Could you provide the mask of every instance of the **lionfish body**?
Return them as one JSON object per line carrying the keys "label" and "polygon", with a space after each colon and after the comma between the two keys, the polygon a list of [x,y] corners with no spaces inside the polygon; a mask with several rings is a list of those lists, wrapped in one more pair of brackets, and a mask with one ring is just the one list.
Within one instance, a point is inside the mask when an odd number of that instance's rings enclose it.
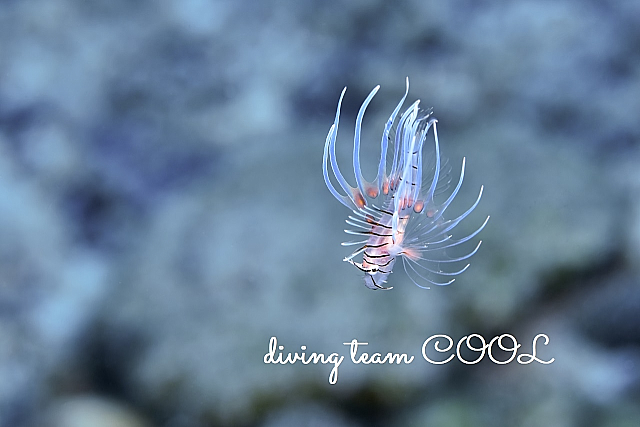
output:
{"label": "lionfish body", "polygon": [[[356,119],[353,158],[356,187],[350,186],[341,173],[336,160],[335,147],[342,101],[346,91],[346,86],[340,96],[334,122],[330,129],[325,143],[323,159],[323,174],[326,185],[336,199],[354,212],[345,221],[356,229],[344,231],[348,234],[362,236],[364,240],[342,243],[343,246],[362,245],[344,260],[364,272],[365,285],[371,289],[392,289],[384,285],[392,271],[397,258],[401,257],[406,273],[417,286],[429,289],[417,282],[425,282],[437,285],[449,285],[455,278],[448,279],[465,271],[469,264],[460,269],[443,268],[468,259],[478,251],[481,242],[470,252],[460,257],[448,257],[446,250],[471,240],[483,229],[489,218],[475,231],[465,237],[455,240],[450,232],[476,208],[482,196],[482,186],[477,199],[469,209],[455,219],[445,220],[443,215],[457,194],[463,182],[465,162],[464,158],[458,183],[448,198],[438,205],[434,198],[445,191],[450,183],[450,168],[447,163],[441,161],[436,124],[437,120],[432,117],[431,110],[419,109],[419,99],[403,113],[396,124],[396,119],[408,94],[409,82],[407,77],[405,93],[386,123],[381,142],[381,155],[377,176],[372,183],[363,178],[360,165],[360,137],[362,120],[367,107],[381,86],[375,87],[362,104]],[[423,182],[423,149],[428,132],[432,127],[435,143],[435,156],[429,160],[430,167],[424,168],[429,174]],[[387,153],[389,144],[393,144],[393,156],[391,162],[391,171],[387,173]],[[340,193],[329,180],[329,163],[333,174],[344,194]],[[362,253],[362,261],[358,262],[353,259]]]}

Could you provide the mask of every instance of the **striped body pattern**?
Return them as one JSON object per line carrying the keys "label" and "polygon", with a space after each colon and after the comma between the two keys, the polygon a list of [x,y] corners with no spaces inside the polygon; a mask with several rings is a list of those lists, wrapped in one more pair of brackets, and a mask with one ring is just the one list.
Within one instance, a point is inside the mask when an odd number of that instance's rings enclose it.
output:
{"label": "striped body pattern", "polygon": [[[371,289],[392,290],[384,285],[392,271],[397,258],[401,258],[405,272],[417,287],[428,289],[430,285],[447,285],[453,282],[455,276],[465,271],[470,264],[460,268],[460,263],[468,259],[478,251],[481,241],[470,252],[456,257],[448,256],[447,250],[470,241],[486,226],[489,216],[476,231],[462,238],[454,239],[451,233],[460,222],[469,216],[479,203],[482,195],[482,186],[476,201],[465,212],[453,219],[446,220],[443,215],[460,190],[464,178],[465,158],[463,160],[459,179],[451,194],[438,204],[435,199],[447,192],[451,181],[451,166],[441,159],[436,123],[431,109],[420,109],[418,99],[397,118],[408,94],[409,82],[407,77],[405,93],[385,124],[381,142],[381,155],[376,178],[372,183],[362,177],[360,162],[360,140],[362,120],[367,107],[381,86],[374,87],[360,108],[356,119],[353,154],[353,166],[357,186],[348,185],[338,166],[335,148],[342,101],[346,91],[346,86],[340,95],[334,122],[329,131],[325,142],[323,160],[323,174],[326,185],[334,197],[354,213],[345,221],[355,229],[345,230],[347,234],[361,236],[361,240],[342,243],[343,247],[359,245],[358,249],[343,259],[364,272],[365,286]],[[423,162],[423,149],[431,128],[435,139],[433,154]],[[329,174],[330,167],[342,193],[332,184]],[[353,260],[362,253],[362,262]],[[387,162],[391,168],[387,174]]]}

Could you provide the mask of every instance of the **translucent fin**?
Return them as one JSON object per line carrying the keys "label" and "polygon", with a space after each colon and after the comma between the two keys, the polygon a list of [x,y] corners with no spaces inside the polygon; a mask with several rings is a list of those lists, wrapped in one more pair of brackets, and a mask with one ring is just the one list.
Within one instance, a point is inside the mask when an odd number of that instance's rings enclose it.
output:
{"label": "translucent fin", "polygon": [[[488,216],[480,227],[475,231],[469,235],[463,238],[456,240],[451,241],[449,236],[442,240],[437,242],[430,242],[429,245],[435,245],[444,242],[448,242],[448,244],[444,246],[438,246],[431,248],[427,246],[421,251],[435,251],[449,248],[457,246],[466,242],[470,240],[480,233],[485,226],[488,222],[490,216]],[[418,239],[415,238],[411,239],[411,243],[415,242]]]}
{"label": "translucent fin", "polygon": [[376,179],[374,183],[378,188],[381,193],[383,190],[382,186],[386,177],[386,160],[389,138],[390,140],[390,132],[393,126],[395,119],[406,99],[409,89],[409,79],[407,76],[406,81],[406,88],[405,93],[387,121],[386,123],[381,141],[381,155]]}
{"label": "translucent fin", "polygon": [[425,204],[429,205],[432,201],[438,184],[440,173],[440,158],[439,143],[437,133],[436,119],[432,119],[433,123],[434,136],[435,142],[435,155],[434,176],[432,180],[432,183],[425,197]]}
{"label": "translucent fin", "polygon": [[353,163],[354,171],[358,188],[362,194],[367,194],[364,187],[364,179],[362,175],[360,163],[360,139],[362,120],[367,107],[380,88],[380,84],[373,89],[360,107],[356,120],[354,140]]}
{"label": "translucent fin", "polygon": [[[454,282],[455,278],[445,282],[437,282],[431,279],[426,277],[421,274],[414,268],[409,259],[403,257],[403,264],[405,271],[407,275],[412,281],[415,285],[423,289],[431,289],[428,287],[420,285],[413,277],[412,273],[416,275],[425,281],[434,285],[439,286],[445,286],[450,284]],[[407,264],[412,272],[410,274],[408,269],[407,271]]]}
{"label": "translucent fin", "polygon": [[[338,130],[340,111],[343,98],[347,88],[345,87],[342,92],[339,100],[333,125],[331,127],[326,138],[323,157],[323,175],[326,186],[334,197],[344,205],[351,209],[358,208],[352,198],[352,188],[346,182],[338,167],[335,154],[335,142]],[[330,180],[328,170],[328,157],[330,160],[332,171],[342,190],[346,192],[346,196],[339,193]]]}
{"label": "translucent fin", "polygon": [[[449,263],[458,262],[469,258],[475,254],[479,249],[481,245],[482,241],[479,242],[473,251],[463,256],[459,257],[451,258],[435,259],[431,259],[420,256],[418,260],[416,260],[417,263],[422,262],[440,263],[438,262]],[[442,249],[444,248],[439,248]]]}

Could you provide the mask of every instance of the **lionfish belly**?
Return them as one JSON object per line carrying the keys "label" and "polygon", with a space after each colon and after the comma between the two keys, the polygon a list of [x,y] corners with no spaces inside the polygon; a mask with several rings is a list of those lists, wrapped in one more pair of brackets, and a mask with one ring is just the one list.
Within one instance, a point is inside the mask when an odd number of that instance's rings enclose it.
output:
{"label": "lionfish belly", "polygon": [[[356,119],[353,158],[356,188],[347,183],[337,164],[335,146],[342,100],[346,91],[346,86],[340,96],[334,122],[329,131],[325,142],[323,160],[323,176],[329,190],[337,200],[354,212],[345,221],[355,229],[344,231],[348,234],[362,236],[363,240],[342,243],[343,246],[362,245],[344,260],[364,272],[365,285],[369,288],[387,290],[393,288],[384,286],[399,256],[402,260],[404,269],[410,279],[419,287],[429,289],[426,284],[447,285],[453,282],[455,276],[465,271],[469,265],[459,268],[459,263],[468,259],[478,251],[481,241],[469,252],[461,256],[453,257],[446,255],[448,249],[472,240],[487,224],[489,217],[473,233],[458,239],[453,239],[452,230],[475,209],[481,199],[483,186],[474,204],[457,218],[446,220],[443,215],[460,190],[464,177],[465,161],[463,157],[459,180],[452,192],[443,202],[436,203],[435,198],[446,191],[451,181],[450,175],[451,167],[440,156],[436,120],[432,115],[432,110],[419,108],[419,100],[415,101],[400,117],[396,125],[396,119],[408,94],[409,82],[407,77],[405,93],[385,124],[381,142],[381,154],[377,176],[372,183],[363,178],[360,165],[360,137],[362,120],[367,107],[381,86],[376,86],[370,93],[360,108]],[[426,160],[428,166],[423,169],[423,148],[429,129],[433,129],[435,151],[433,157]],[[387,150],[390,143],[394,154],[390,162],[391,170],[387,174]],[[329,163],[335,178],[344,194],[338,191],[329,178]],[[355,257],[362,254],[362,262],[353,261]],[[427,176],[423,178],[423,170]]]}

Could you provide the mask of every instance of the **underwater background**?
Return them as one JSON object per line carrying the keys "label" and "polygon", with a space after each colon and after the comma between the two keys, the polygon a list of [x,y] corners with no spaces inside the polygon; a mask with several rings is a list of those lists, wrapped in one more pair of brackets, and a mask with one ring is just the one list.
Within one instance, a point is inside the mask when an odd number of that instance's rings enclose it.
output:
{"label": "underwater background", "polygon": [[[392,1],[8,0],[0,1],[0,426],[99,427],[317,426],[637,426],[640,411],[640,2],[634,0],[490,1]],[[412,81],[406,106],[420,97],[423,107],[433,106],[443,155],[449,159],[456,180],[465,155],[466,179],[451,211],[460,214],[485,186],[481,205],[459,227],[471,232],[491,215],[469,269],[450,286],[419,290],[397,265],[387,292],[366,290],[361,273],[343,261],[347,210],[331,196],[322,179],[322,151],[341,90],[347,86],[337,147],[344,175],[354,184],[350,163],[355,114],[372,87],[382,86],[364,118],[361,153],[365,178],[374,176],[385,121],[404,92],[406,76]],[[421,355],[422,344],[432,335],[445,334],[455,340],[476,333],[488,340],[505,332],[517,338],[521,353],[531,353],[533,337],[542,332],[550,338],[547,346],[538,340],[538,357],[553,364],[495,364],[486,357],[478,364],[429,364]],[[335,386],[328,383],[330,364],[264,364],[271,336],[286,350],[345,355]],[[409,365],[355,365],[344,342],[368,342],[360,351],[406,353],[416,357]]]}

